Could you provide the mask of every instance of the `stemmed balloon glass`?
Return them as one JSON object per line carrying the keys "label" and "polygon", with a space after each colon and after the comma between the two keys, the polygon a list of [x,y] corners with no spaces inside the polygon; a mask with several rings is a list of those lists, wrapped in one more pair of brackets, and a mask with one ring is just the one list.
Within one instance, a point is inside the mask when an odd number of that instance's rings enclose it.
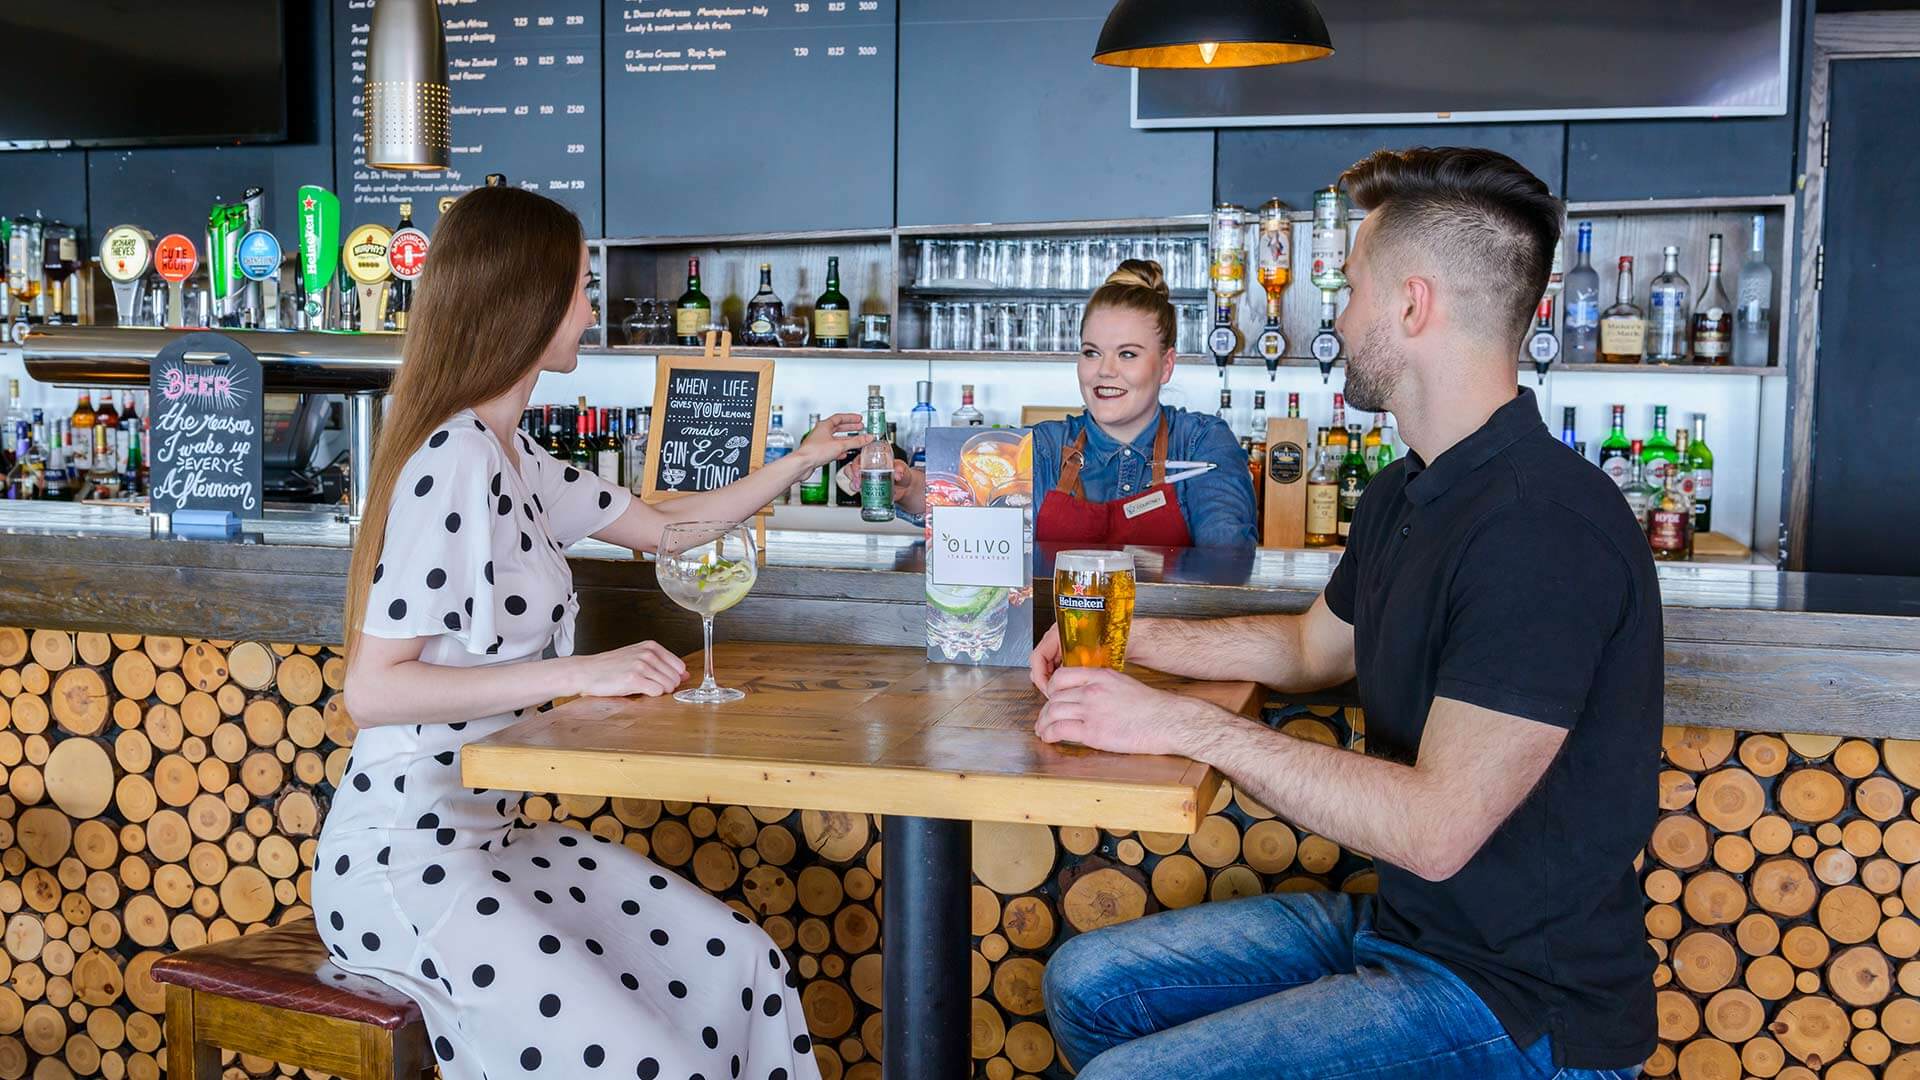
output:
{"label": "stemmed balloon glass", "polygon": [[726,522],[673,523],[665,528],[657,555],[657,576],[662,589],[675,603],[702,616],[705,671],[702,685],[675,693],[674,700],[685,703],[716,704],[740,700],[746,695],[743,690],[718,686],[713,673],[713,617],[743,600],[757,580],[757,554],[753,531],[749,526]]}

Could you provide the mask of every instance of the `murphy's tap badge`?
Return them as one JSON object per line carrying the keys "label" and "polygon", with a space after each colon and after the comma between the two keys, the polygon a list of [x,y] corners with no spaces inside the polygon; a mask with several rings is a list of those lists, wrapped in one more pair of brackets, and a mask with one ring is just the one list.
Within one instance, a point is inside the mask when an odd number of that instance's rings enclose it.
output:
{"label": "murphy's tap badge", "polygon": [[297,205],[299,266],[298,279],[301,291],[301,328],[308,330],[333,329],[332,322],[337,316],[338,308],[332,292],[332,284],[338,269],[339,245],[339,201],[334,194],[315,184],[299,187]]}
{"label": "murphy's tap badge", "polygon": [[107,230],[102,241],[100,260],[101,271],[113,284],[118,325],[133,326],[138,316],[147,272],[152,266],[154,247],[153,236],[135,225],[118,225]]}
{"label": "murphy's tap badge", "polygon": [[180,234],[171,234],[159,240],[154,250],[154,268],[161,278],[168,283],[168,295],[166,325],[170,327],[184,326],[183,283],[193,274],[198,262],[196,250],[188,238]]}
{"label": "murphy's tap badge", "polygon": [[271,232],[263,228],[257,228],[242,236],[237,247],[237,260],[240,272],[253,284],[258,293],[258,302],[254,307],[256,326],[266,329],[279,329],[278,273],[283,254],[281,246]]}
{"label": "murphy's tap badge", "polygon": [[347,274],[355,281],[361,332],[370,332],[383,330],[387,287],[393,270],[388,257],[392,233],[383,225],[369,223],[355,228],[348,236],[343,249],[343,258]]}

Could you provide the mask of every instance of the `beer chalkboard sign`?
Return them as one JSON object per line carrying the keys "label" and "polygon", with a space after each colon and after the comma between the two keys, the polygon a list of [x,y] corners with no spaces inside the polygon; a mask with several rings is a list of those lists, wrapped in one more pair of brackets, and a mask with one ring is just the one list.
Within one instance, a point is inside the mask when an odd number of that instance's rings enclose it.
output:
{"label": "beer chalkboard sign", "polygon": [[660,357],[657,363],[653,413],[644,466],[642,496],[649,501],[714,490],[744,477],[763,462],[773,379],[773,361],[732,359],[725,343],[716,354],[710,338],[708,355],[686,358]]}
{"label": "beer chalkboard sign", "polygon": [[150,511],[161,515],[184,510],[229,511],[241,519],[262,517],[263,391],[261,362],[246,346],[223,334],[197,331],[177,337],[157,354],[150,366],[150,444],[147,448],[150,476]]}

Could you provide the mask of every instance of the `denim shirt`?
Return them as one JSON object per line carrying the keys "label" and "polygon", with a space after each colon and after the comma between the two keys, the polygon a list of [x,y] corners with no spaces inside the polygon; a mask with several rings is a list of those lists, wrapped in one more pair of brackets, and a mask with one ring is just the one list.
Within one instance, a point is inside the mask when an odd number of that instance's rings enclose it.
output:
{"label": "denim shirt", "polygon": [[[1256,547],[1254,498],[1247,456],[1227,424],[1217,417],[1162,405],[1169,427],[1167,459],[1215,463],[1213,470],[1173,485],[1194,547]],[[1115,440],[1083,413],[1034,425],[1034,502],[1036,513],[1059,478],[1062,457],[1082,430],[1087,434],[1080,480],[1085,498],[1093,502],[1123,501],[1152,487],[1152,453],[1157,430],[1157,419],[1126,445]]]}

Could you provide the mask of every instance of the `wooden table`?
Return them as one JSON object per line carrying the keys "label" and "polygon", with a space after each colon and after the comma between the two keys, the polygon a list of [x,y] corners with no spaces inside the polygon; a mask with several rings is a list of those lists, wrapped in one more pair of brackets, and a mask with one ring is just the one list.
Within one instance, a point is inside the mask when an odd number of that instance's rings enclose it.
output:
{"label": "wooden table", "polygon": [[[1042,743],[1031,732],[1042,699],[1023,669],[988,669],[929,664],[922,649],[737,642],[715,646],[716,676],[722,684],[750,691],[745,701],[716,706],[681,705],[670,698],[580,698],[568,702],[462,750],[463,782],[473,787],[771,806],[884,814],[887,899],[882,911],[885,1077],[941,1080],[969,1073],[969,893],[972,820],[997,820],[1187,833],[1197,829],[1222,779],[1213,769],[1182,758],[1128,756]],[[1136,670],[1144,681],[1255,716],[1260,698],[1252,683],[1202,683]],[[699,671],[702,657],[688,656],[688,669]]]}

